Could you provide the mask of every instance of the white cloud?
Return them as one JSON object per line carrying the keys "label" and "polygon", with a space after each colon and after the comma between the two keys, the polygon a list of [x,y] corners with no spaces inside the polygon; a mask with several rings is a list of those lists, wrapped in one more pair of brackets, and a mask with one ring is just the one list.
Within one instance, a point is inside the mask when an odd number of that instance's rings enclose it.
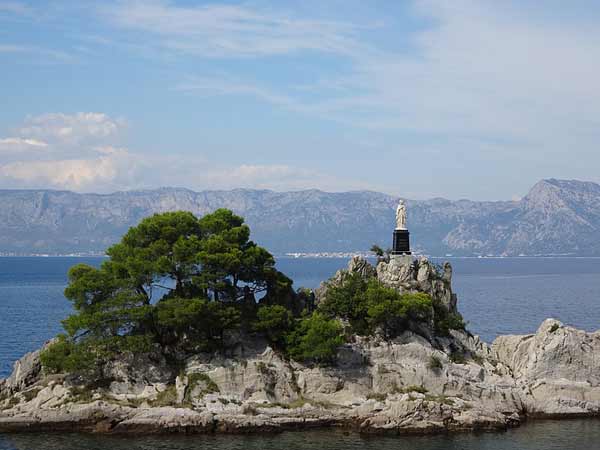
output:
{"label": "white cloud", "polygon": [[190,158],[183,155],[161,156],[146,156],[129,152],[125,149],[106,148],[98,149],[95,156],[85,159],[69,159],[17,161],[0,165],[0,187],[50,188],[89,192],[110,192],[118,190],[145,189],[167,186],[184,187],[199,190],[246,188],[279,190],[320,189],[331,191],[345,190],[350,188],[365,189],[369,187],[359,182],[350,182],[333,177],[314,170],[293,167],[286,165],[260,165],[244,164],[236,166],[225,166],[209,162],[201,158]]}
{"label": "white cloud", "polygon": [[[206,76],[179,84],[178,89],[207,95],[250,96],[285,109],[368,129],[382,129],[445,137],[447,151],[454,151],[468,139],[474,153],[485,143],[500,142],[497,148],[519,154],[524,145],[534,152],[563,151],[566,146],[591,147],[596,145],[600,120],[600,85],[596,82],[600,69],[600,29],[569,20],[553,21],[535,14],[523,14],[518,4],[467,0],[451,1],[418,0],[414,2],[414,14],[427,21],[428,25],[408,34],[407,41],[399,44],[410,47],[411,51],[383,51],[367,41],[358,44],[360,36],[353,34],[344,41],[350,46],[336,51],[351,63],[347,71],[338,71],[338,76],[303,86],[284,86],[219,75],[213,79]],[[174,37],[175,31],[165,27],[164,32]]]}
{"label": "white cloud", "polygon": [[[535,17],[521,15],[510,8],[499,8],[497,3],[465,0],[450,3],[425,0],[417,2],[417,12],[435,22],[433,26],[415,35],[418,52],[415,57],[392,55],[362,63],[357,71],[359,86],[374,86],[366,96],[350,96],[343,102],[320,105],[336,115],[349,106],[366,105],[372,115],[366,125],[405,129],[415,131],[535,140],[539,143],[555,131],[568,128],[582,132],[598,125],[600,90],[595,77],[600,69],[600,59],[590,55],[598,55],[600,32],[567,22],[537,22]],[[592,120],[588,123],[580,120],[583,116]]]}
{"label": "white cloud", "polygon": [[75,114],[51,113],[27,118],[24,126],[20,128],[19,133],[23,136],[48,140],[63,143],[75,144],[86,141],[93,140],[101,140],[106,139],[115,135],[126,126],[123,120],[114,119],[103,113],[87,112],[80,112]]}
{"label": "white cloud", "polygon": [[354,25],[335,21],[315,20],[305,20],[286,14],[238,5],[215,4],[200,6],[179,6],[172,2],[164,0],[123,0],[114,5],[105,6],[102,10],[107,18],[114,24],[120,27],[145,32],[160,39],[159,45],[185,53],[191,53],[212,57],[236,57],[278,55],[297,51],[312,50],[339,53],[354,51],[358,43],[353,37],[357,29]]}
{"label": "white cloud", "polygon": [[313,189],[319,189],[327,191],[336,191],[352,189],[368,189],[372,186],[362,182],[338,178],[314,169],[277,164],[266,165],[243,164],[238,166],[226,167],[205,167],[201,177],[191,178],[188,182],[196,183],[194,187],[198,189],[226,189],[243,188],[266,189],[279,191]]}
{"label": "white cloud", "polygon": [[48,143],[35,139],[30,139],[18,137],[10,137],[8,138],[0,139],[0,153],[9,152],[24,152],[34,150],[39,150],[48,146]]}
{"label": "white cloud", "polygon": [[109,190],[123,182],[130,173],[132,167],[136,167],[136,157],[125,149],[114,146],[118,133],[124,126],[124,122],[110,117],[106,114],[93,112],[81,112],[76,114],[52,113],[26,118],[25,122],[17,130],[17,136],[0,139],[0,183],[4,187],[27,187],[83,190],[94,189]]}
{"label": "white cloud", "polygon": [[292,109],[302,107],[294,98],[287,95],[274,92],[268,88],[259,86],[248,82],[241,81],[226,77],[213,78],[207,77],[194,77],[187,81],[179,84],[175,89],[181,91],[193,91],[206,96],[210,96],[229,95],[233,96],[238,95],[249,96],[257,98],[265,102]]}
{"label": "white cloud", "polygon": [[21,185],[41,187],[49,187],[63,189],[82,190],[91,189],[105,185],[111,186],[119,176],[120,165],[127,162],[129,155],[125,150],[115,150],[110,152],[101,152],[96,158],[86,159],[48,160],[28,161],[18,161],[0,166],[0,177],[14,180]]}
{"label": "white cloud", "polygon": [[[261,165],[252,164],[224,165],[210,161],[203,157],[171,153],[167,155],[153,155],[136,152],[114,145],[118,132],[122,126],[122,122],[100,113],[80,113],[73,115],[55,113],[28,118],[20,130],[20,136],[0,139],[0,188],[49,188],[91,192],[110,192],[118,190],[141,189],[169,186],[186,187],[199,190],[206,189],[228,189],[241,187],[280,190],[318,188],[329,190],[340,190],[348,187],[365,188],[359,183],[350,183],[311,169],[293,167],[283,164]],[[205,154],[210,154],[210,149],[201,149]],[[44,150],[37,153],[33,150]]]}

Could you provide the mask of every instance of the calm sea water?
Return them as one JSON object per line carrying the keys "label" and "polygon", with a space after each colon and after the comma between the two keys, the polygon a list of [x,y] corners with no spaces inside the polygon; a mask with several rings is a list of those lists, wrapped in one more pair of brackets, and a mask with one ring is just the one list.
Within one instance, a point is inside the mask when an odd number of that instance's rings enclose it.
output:
{"label": "calm sea water", "polygon": [[[454,289],[459,297],[459,308],[469,323],[470,330],[491,342],[498,334],[533,333],[545,318],[554,317],[568,324],[589,330],[600,329],[600,258],[506,258],[502,259],[450,259],[454,268]],[[366,439],[337,432],[291,433],[276,436],[228,437],[121,438],[68,435],[0,436],[0,449],[145,449],[212,449],[225,450],[248,449],[371,449],[385,450],[389,448],[424,449],[600,449],[600,422],[592,420],[578,420],[563,422],[538,422],[501,434]],[[103,258],[60,258],[0,258],[0,378],[8,375],[14,361],[27,352],[35,349],[61,330],[60,321],[70,313],[70,304],[62,295],[66,283],[66,274],[69,267],[81,262],[99,266]],[[315,287],[347,264],[347,259],[299,259],[283,258],[278,261],[278,268],[295,280],[295,286]]]}
{"label": "calm sea water", "polygon": [[173,436],[123,437],[68,434],[51,434],[0,436],[0,450],[190,450],[408,450],[595,450],[600,448],[600,422],[593,420],[575,420],[571,421],[548,421],[531,423],[504,433],[462,434],[427,436],[368,437],[333,430],[304,432],[290,432],[272,435],[221,435],[207,436],[203,435]]}

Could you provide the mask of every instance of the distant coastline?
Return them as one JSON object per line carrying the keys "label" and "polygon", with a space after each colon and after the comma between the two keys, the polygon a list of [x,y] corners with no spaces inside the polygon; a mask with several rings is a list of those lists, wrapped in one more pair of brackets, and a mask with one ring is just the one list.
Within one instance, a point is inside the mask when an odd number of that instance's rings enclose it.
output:
{"label": "distant coastline", "polygon": [[[414,257],[424,257],[436,259],[502,259],[545,258],[549,259],[560,258],[599,259],[600,256],[592,256],[572,254],[544,254],[528,255],[524,254],[518,255],[454,255],[450,254],[442,255],[433,255],[415,252]],[[312,259],[345,259],[357,256],[365,258],[374,258],[373,253],[368,251],[349,251],[347,252],[297,252],[275,253],[273,257],[280,258],[286,258],[297,259],[301,258]],[[6,252],[0,252],[0,257],[37,257],[41,258],[66,257],[108,257],[104,252],[81,252],[59,253],[28,253]]]}
{"label": "distant coastline", "polygon": [[[364,254],[374,243],[385,249],[392,243],[389,231],[394,227],[394,213],[399,198],[382,193],[368,192],[347,192],[329,193],[315,190],[282,192],[242,189],[227,191],[191,191],[166,188],[140,192],[120,192],[103,196],[46,190],[0,190],[4,214],[0,216],[0,253],[8,256],[51,255],[97,256],[118,239],[127,228],[136,224],[144,217],[168,210],[185,210],[199,215],[226,206],[245,217],[252,230],[252,239],[269,249],[275,255],[322,257],[355,254]],[[600,256],[600,184],[570,180],[549,179],[538,182],[522,200],[497,202],[435,199],[429,200],[406,200],[413,252],[443,257],[460,256]]]}

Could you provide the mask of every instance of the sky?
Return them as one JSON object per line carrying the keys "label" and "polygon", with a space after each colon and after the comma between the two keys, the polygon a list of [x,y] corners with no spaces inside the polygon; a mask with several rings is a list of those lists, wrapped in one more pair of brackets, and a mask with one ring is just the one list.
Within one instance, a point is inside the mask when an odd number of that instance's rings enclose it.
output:
{"label": "sky", "polygon": [[328,191],[373,190],[415,199],[438,197],[495,200],[520,198],[541,178],[569,178],[600,182],[600,26],[600,6],[595,1],[523,0],[376,0],[230,1],[154,0],[50,1],[0,0],[0,188],[48,188],[100,193],[171,186],[196,190],[247,188],[284,190],[319,189]]}

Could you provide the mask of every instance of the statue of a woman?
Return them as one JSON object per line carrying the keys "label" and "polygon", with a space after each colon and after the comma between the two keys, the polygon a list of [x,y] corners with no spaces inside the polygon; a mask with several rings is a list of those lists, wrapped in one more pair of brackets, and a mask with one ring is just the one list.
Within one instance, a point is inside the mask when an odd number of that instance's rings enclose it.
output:
{"label": "statue of a woman", "polygon": [[406,207],[403,200],[400,200],[396,210],[396,229],[405,230],[407,229],[406,224],[407,215],[406,212]]}

